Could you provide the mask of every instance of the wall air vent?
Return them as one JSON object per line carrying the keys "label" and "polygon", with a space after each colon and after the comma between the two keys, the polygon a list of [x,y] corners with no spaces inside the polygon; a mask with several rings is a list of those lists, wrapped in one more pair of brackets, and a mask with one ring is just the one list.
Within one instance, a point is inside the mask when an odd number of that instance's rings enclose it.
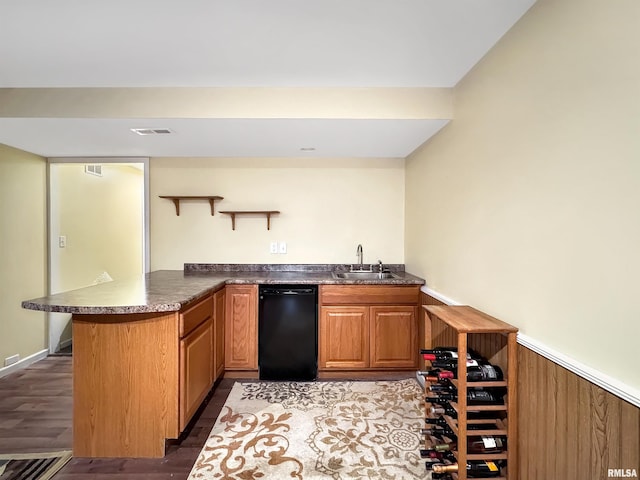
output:
{"label": "wall air vent", "polygon": [[131,128],[130,130],[135,133],[139,135],[154,135],[171,134],[172,132],[170,129],[166,128]]}
{"label": "wall air vent", "polygon": [[98,164],[87,164],[84,169],[85,173],[92,175],[99,176],[103,176],[102,173],[102,165]]}

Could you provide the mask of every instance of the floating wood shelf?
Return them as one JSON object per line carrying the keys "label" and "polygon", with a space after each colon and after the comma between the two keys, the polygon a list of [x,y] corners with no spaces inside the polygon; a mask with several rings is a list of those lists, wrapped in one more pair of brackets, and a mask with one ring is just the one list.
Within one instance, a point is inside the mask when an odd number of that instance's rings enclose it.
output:
{"label": "floating wood shelf", "polygon": [[265,215],[267,219],[267,229],[270,230],[270,219],[272,214],[279,214],[279,211],[220,211],[220,213],[227,214],[231,216],[232,224],[232,230],[235,230],[235,215]]}
{"label": "floating wood shelf", "polygon": [[172,200],[175,206],[176,210],[176,215],[179,216],[180,214],[180,200],[199,200],[203,199],[208,200],[211,208],[211,215],[214,216],[214,204],[216,200],[221,200],[225,197],[217,196],[162,196],[161,194],[160,198],[164,198]]}

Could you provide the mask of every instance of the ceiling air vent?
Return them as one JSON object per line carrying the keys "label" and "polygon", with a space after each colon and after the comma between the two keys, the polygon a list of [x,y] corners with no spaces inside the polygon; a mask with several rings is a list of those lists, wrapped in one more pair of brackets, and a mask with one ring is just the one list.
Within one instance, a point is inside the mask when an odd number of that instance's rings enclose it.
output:
{"label": "ceiling air vent", "polygon": [[154,135],[171,134],[172,132],[170,129],[166,128],[131,128],[131,131],[139,135]]}

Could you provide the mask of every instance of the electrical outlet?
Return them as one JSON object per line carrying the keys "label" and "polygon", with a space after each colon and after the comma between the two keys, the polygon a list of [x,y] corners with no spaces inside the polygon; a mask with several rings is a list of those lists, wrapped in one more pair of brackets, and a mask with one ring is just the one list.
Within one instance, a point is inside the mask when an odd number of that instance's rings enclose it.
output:
{"label": "electrical outlet", "polygon": [[67,243],[67,239],[65,235],[60,235],[59,238],[59,248],[65,248]]}
{"label": "electrical outlet", "polygon": [[279,253],[282,254],[286,254],[287,252],[287,246],[286,242],[280,242],[279,245]]}
{"label": "electrical outlet", "polygon": [[273,254],[277,254],[278,252],[278,246],[277,242],[271,242],[270,245],[270,253]]}

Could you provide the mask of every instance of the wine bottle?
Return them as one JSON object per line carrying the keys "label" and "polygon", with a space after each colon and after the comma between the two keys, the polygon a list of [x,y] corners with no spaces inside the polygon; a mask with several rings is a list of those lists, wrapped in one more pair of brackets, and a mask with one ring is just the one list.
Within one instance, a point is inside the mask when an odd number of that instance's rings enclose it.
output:
{"label": "wine bottle", "polygon": [[[447,415],[453,418],[458,418],[458,413],[455,408],[453,408],[449,402],[445,405],[440,404],[436,406],[434,405],[429,408],[429,412],[432,416]],[[482,418],[495,418],[496,412],[487,411],[489,412],[467,412],[467,418],[473,419]],[[495,430],[498,428],[493,424],[482,424],[483,428],[476,428],[476,430]],[[470,430],[472,429],[471,425],[467,424],[467,429]]]}
{"label": "wine bottle", "polygon": [[504,452],[507,448],[507,441],[506,437],[494,436],[467,437],[467,452],[471,454],[498,454]]}
{"label": "wine bottle", "polygon": [[[451,352],[449,353],[442,353],[422,354],[423,359],[429,361],[433,364],[438,363],[457,363],[460,358],[459,354],[456,352]],[[466,355],[466,361],[471,362],[488,363],[488,361],[483,357],[472,351],[468,351]]]}
{"label": "wine bottle", "polygon": [[[445,359],[443,360],[431,360],[431,366],[435,369],[453,370],[458,368],[458,359]],[[467,367],[477,366],[485,363],[481,360],[473,359],[467,359],[466,363]]]}
{"label": "wine bottle", "polygon": [[[442,465],[445,460],[449,464],[457,462],[455,456],[451,455],[450,457],[442,458],[424,458],[425,466],[427,471],[432,471],[433,465]],[[452,478],[447,476],[434,476],[437,475],[449,475],[447,474],[432,474],[432,479],[439,478]]]}
{"label": "wine bottle", "polygon": [[[471,382],[478,381],[500,381],[504,379],[502,369],[496,365],[486,364],[481,364],[477,366],[472,366],[467,368],[467,381]],[[457,378],[457,368],[450,370],[444,370],[437,372],[435,376],[439,379],[452,378]]]}
{"label": "wine bottle", "polygon": [[444,392],[450,392],[457,393],[457,388],[453,385],[449,379],[444,379],[440,381],[429,385],[428,390],[435,393]]}
{"label": "wine bottle", "polygon": [[441,450],[435,450],[431,448],[427,449],[420,449],[420,454],[421,458],[435,459],[439,459],[441,461],[446,459],[447,460],[454,462],[456,461],[454,456],[451,450],[447,449]]}
{"label": "wine bottle", "polygon": [[[419,371],[415,372],[419,375],[426,376],[436,376],[444,371],[443,369],[437,368],[433,368],[433,369],[421,371]],[[445,378],[449,378],[451,377],[447,377]]]}
{"label": "wine bottle", "polygon": [[[421,428],[419,432],[421,436],[440,436],[445,435],[450,438],[455,437],[455,433],[451,429],[446,423],[442,424],[441,423],[435,424],[429,423],[427,428]],[[467,429],[468,431],[479,430],[496,430],[499,428],[494,424],[468,424]]]}
{"label": "wine bottle", "polygon": [[[437,444],[445,443],[457,440],[457,436],[450,431],[452,430],[445,430],[441,428],[426,428],[420,430],[421,435],[428,437],[432,437],[436,439]],[[433,439],[429,438],[429,443],[433,443]]]}
{"label": "wine bottle", "polygon": [[443,426],[448,425],[447,421],[446,420],[443,416],[439,416],[435,418],[431,418],[427,417],[425,418],[425,422],[426,424]]}
{"label": "wine bottle", "polygon": [[[476,460],[473,461],[468,461],[466,467],[467,477],[472,478],[491,478],[500,476],[500,471],[499,462]],[[456,462],[455,464],[437,464],[432,466],[433,473],[443,473],[456,472],[459,470],[459,466]]]}
{"label": "wine bottle", "polygon": [[[432,436],[437,438],[446,437],[452,440],[457,440],[457,435],[453,431],[448,425],[432,425],[431,428],[425,428],[421,429],[421,434],[424,435]],[[497,429],[497,426],[490,424],[467,424],[467,429],[470,433],[474,430],[493,430]],[[468,435],[472,435],[471,433]]]}
{"label": "wine bottle", "polygon": [[432,416],[447,415],[453,418],[458,418],[458,412],[447,402],[446,404],[437,406],[431,406],[429,411]]}
{"label": "wine bottle", "polygon": [[437,370],[422,371],[418,371],[417,374],[424,376],[426,381],[433,382],[438,382],[442,380],[455,378],[453,372],[448,370],[443,370],[435,369]]}
{"label": "wine bottle", "polygon": [[457,398],[457,395],[453,396],[456,398],[447,398],[445,397],[450,397],[453,395],[449,394],[448,395],[431,397],[425,397],[425,402],[426,402],[437,405],[442,405],[447,403],[451,400]]}
{"label": "wine bottle", "polygon": [[430,436],[443,439],[441,438],[445,437],[455,441],[457,437],[450,428],[446,427],[435,427],[428,429],[421,429],[421,433],[424,435]]}
{"label": "wine bottle", "polygon": [[[443,379],[438,382],[430,384],[427,388],[428,391],[436,395],[439,395],[443,393],[450,393],[457,394],[457,387],[448,379]],[[470,386],[468,391],[476,391],[485,390],[491,392],[491,394],[501,399],[507,392],[507,387],[476,387]]]}
{"label": "wine bottle", "polygon": [[[427,471],[432,471],[433,466],[443,464],[444,460],[445,459],[433,458],[426,458],[425,461],[425,466]],[[451,477],[441,476],[439,475],[449,475],[447,474],[436,474],[432,473],[432,477],[430,478],[449,478]],[[448,463],[451,463],[456,462],[455,458]]]}
{"label": "wine bottle", "polygon": [[[500,396],[498,396],[488,390],[480,389],[476,389],[467,391],[467,405],[504,405],[504,399]],[[459,396],[455,393],[445,392],[439,393],[435,396],[425,397],[425,401],[434,404],[441,404],[445,401],[457,401]]]}
{"label": "wine bottle", "polygon": [[455,346],[439,346],[441,347],[436,347],[432,349],[420,349],[420,354],[434,354],[450,352],[457,352],[458,350],[459,349]]}
{"label": "wine bottle", "polygon": [[[443,347],[438,347],[431,349],[421,349],[420,352],[421,355],[433,355],[437,358],[459,358],[458,348],[454,346],[445,346]],[[479,353],[473,350],[468,348],[466,353],[467,358],[484,359]]]}
{"label": "wine bottle", "polygon": [[453,432],[449,429],[445,432],[442,425],[430,425],[426,428],[421,428],[419,432],[421,436],[434,436],[438,437],[443,435],[447,433],[453,434]]}
{"label": "wine bottle", "polygon": [[504,399],[502,395],[497,395],[491,391],[486,389],[473,389],[467,391],[467,405],[504,405]]}
{"label": "wine bottle", "polygon": [[[433,362],[438,362],[457,361],[459,357],[457,352],[445,352],[443,353],[423,353],[422,356],[423,359]],[[467,353],[466,356],[467,361],[476,360],[483,360],[475,357],[471,354]]]}
{"label": "wine bottle", "polygon": [[[494,436],[469,436],[467,439],[467,454],[498,454],[504,452],[507,447],[507,442],[506,437]],[[429,455],[432,453],[440,453],[457,449],[457,441],[447,443],[435,444],[430,449],[422,449],[421,452]]]}

